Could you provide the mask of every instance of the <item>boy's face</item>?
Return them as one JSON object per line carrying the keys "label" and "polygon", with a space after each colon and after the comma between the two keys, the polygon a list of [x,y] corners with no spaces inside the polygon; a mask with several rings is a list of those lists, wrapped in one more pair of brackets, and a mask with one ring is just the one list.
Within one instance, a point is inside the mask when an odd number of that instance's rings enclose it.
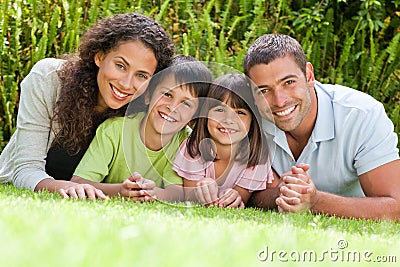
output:
{"label": "boy's face", "polygon": [[199,103],[198,98],[192,94],[188,86],[189,85],[181,85],[177,84],[173,75],[169,75],[157,86],[150,100],[149,109],[147,116],[146,131],[150,131],[144,134],[156,134],[163,135],[163,141],[166,138],[170,138],[186,126],[193,117],[197,110]]}

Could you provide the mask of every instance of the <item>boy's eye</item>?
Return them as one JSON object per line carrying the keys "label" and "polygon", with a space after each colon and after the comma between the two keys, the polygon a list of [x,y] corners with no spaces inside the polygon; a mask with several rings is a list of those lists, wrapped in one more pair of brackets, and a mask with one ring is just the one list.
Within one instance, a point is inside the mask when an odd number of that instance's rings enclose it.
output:
{"label": "boy's eye", "polygon": [[139,73],[136,75],[140,78],[147,79],[149,78],[148,75],[147,75],[143,73]]}
{"label": "boy's eye", "polygon": [[184,105],[187,107],[191,107],[192,106],[190,102],[188,101],[184,101],[183,104]]}

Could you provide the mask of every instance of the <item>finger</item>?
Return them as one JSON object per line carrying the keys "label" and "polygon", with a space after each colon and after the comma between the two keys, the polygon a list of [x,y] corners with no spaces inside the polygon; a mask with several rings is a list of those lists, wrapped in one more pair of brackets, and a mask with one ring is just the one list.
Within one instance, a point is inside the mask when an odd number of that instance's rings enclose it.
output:
{"label": "finger", "polygon": [[224,207],[228,206],[234,202],[237,197],[238,196],[231,191],[227,191],[222,197],[218,199],[218,202],[220,207]]}
{"label": "finger", "polygon": [[280,193],[285,196],[288,197],[294,197],[301,198],[302,195],[296,191],[291,189],[290,189],[285,185],[280,188]]}
{"label": "finger", "polygon": [[201,188],[202,194],[205,200],[206,205],[207,204],[211,204],[215,199],[212,199],[212,197],[210,193],[209,187],[207,186],[202,186]]}
{"label": "finger", "polygon": [[285,202],[290,205],[297,205],[301,203],[301,200],[299,198],[295,197],[287,197],[283,195],[279,197]]}
{"label": "finger", "polygon": [[299,168],[303,169],[304,172],[305,170],[305,172],[309,170],[310,169],[310,165],[309,164],[301,163],[300,163],[296,166]]}
{"label": "finger", "polygon": [[[218,199],[218,201],[220,204],[221,207],[221,204],[225,204],[223,205],[225,206],[231,203],[237,197],[235,196],[234,195],[235,191],[234,193],[233,189],[229,189],[222,192],[222,197],[221,195]],[[229,203],[225,203],[230,200],[227,199],[231,199]]]}
{"label": "finger", "polygon": [[107,199],[107,197],[102,190],[98,189],[95,189],[95,193],[98,199],[99,198],[103,200]]}
{"label": "finger", "polygon": [[308,185],[308,180],[309,180],[307,176],[303,175],[288,175],[290,176],[285,176],[283,177],[283,181],[287,184],[295,184],[304,185]]}
{"label": "finger", "polygon": [[300,194],[307,194],[309,190],[310,186],[306,185],[289,184],[286,184],[285,187],[286,187],[290,190],[294,191]]}
{"label": "finger", "polygon": [[79,199],[85,199],[87,197],[86,194],[84,187],[78,186],[80,187],[77,187],[75,191],[76,191],[77,194]]}
{"label": "finger", "polygon": [[276,204],[278,205],[278,210],[279,208],[283,211],[281,212],[294,212],[295,210],[295,206],[291,205],[290,205],[283,200],[282,197],[278,197],[276,200]]}
{"label": "finger", "polygon": [[88,198],[92,200],[96,200],[96,195],[95,190],[97,189],[89,187],[87,188],[84,189],[84,190],[87,197]]}
{"label": "finger", "polygon": [[62,188],[60,189],[58,190],[60,191],[58,191],[61,196],[66,199],[69,199],[69,197],[65,190]]}
{"label": "finger", "polygon": [[239,207],[239,206],[242,201],[241,197],[239,195],[238,197],[234,199],[232,203],[230,203],[227,207],[233,208],[238,207]]}
{"label": "finger", "polygon": [[69,198],[78,199],[78,196],[76,192],[75,188],[71,188],[73,187],[69,188],[66,190],[66,193],[71,197]]}
{"label": "finger", "polygon": [[195,194],[198,201],[202,204],[206,204],[206,201],[203,195],[202,188],[200,187],[196,187],[195,190]]}
{"label": "finger", "polygon": [[243,209],[241,208],[245,208],[245,205],[243,201],[242,200],[238,208]]}
{"label": "finger", "polygon": [[147,179],[144,179],[143,177],[143,182],[141,186],[142,189],[149,190],[154,189],[156,186],[155,182],[151,180]]}

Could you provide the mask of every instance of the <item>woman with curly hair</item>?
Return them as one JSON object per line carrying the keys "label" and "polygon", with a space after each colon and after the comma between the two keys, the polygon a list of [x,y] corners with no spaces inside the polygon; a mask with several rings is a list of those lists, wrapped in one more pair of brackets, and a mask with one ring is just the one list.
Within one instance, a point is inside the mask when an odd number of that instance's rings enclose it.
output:
{"label": "woman with curly hair", "polygon": [[37,191],[46,189],[51,192],[59,192],[64,198],[105,198],[104,194],[90,185],[77,184],[70,181],[74,170],[85,152],[93,137],[99,124],[108,118],[124,115],[129,102],[135,101],[131,112],[139,111],[145,106],[142,97],[151,76],[168,65],[174,53],[174,46],[169,36],[161,26],[152,19],[136,13],[129,13],[117,15],[101,20],[86,31],[82,38],[78,55],[65,60],[52,58],[46,58],[36,63],[30,72],[21,83],[21,94],[17,120],[17,128],[10,141],[0,156],[0,182],[12,182],[15,186]]}

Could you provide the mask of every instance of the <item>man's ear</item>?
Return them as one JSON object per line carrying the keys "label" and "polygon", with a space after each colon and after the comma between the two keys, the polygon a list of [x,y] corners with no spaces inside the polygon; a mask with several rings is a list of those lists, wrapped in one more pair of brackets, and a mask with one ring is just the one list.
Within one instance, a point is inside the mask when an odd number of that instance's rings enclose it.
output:
{"label": "man's ear", "polygon": [[306,75],[307,83],[308,83],[310,88],[314,88],[315,80],[313,68],[312,64],[309,62],[307,62],[306,69]]}

